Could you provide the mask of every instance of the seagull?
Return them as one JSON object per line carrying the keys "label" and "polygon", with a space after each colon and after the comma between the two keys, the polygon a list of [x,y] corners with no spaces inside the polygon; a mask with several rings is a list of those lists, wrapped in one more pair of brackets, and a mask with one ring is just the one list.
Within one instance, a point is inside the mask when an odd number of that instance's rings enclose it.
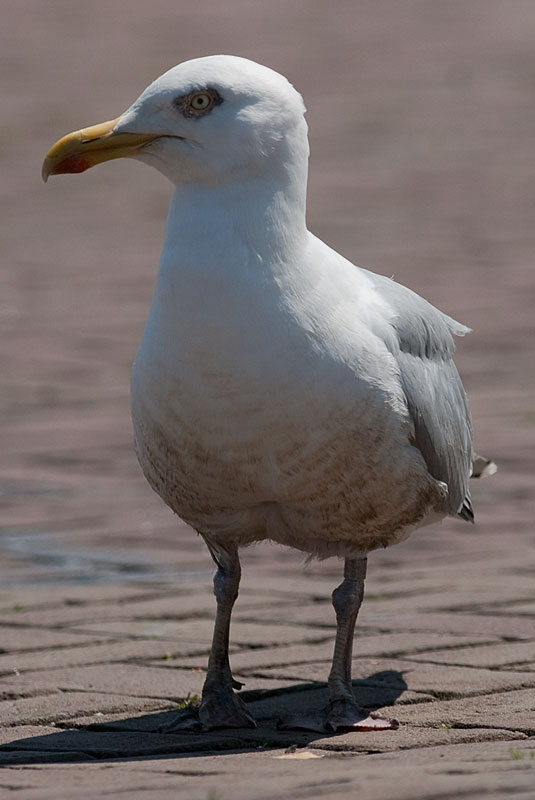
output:
{"label": "seagull", "polygon": [[113,120],[66,135],[51,148],[43,164],[43,176],[80,172],[114,158],[131,157],[150,164],[172,181],[174,188],[151,308],[132,370],[131,397],[136,453],[147,481],[171,509],[202,536],[215,562],[216,619],[202,699],[195,721],[178,717],[173,728],[255,727],[255,721],[236,691],[242,685],[233,679],[228,654],[231,615],[241,576],[238,548],[268,539],[318,558],[344,558],[343,580],[332,595],[337,627],[326,709],[282,718],[280,727],[322,731],[395,729],[398,722],[370,715],[359,706],[352,687],[351,665],[354,628],[363,596],[368,552],[403,541],[414,530],[451,515],[473,522],[468,477],[494,472],[495,466],[472,451],[471,422],[465,393],[453,359],[453,335],[462,336],[470,330],[392,279],[358,268],[309,232],[306,223],[306,192],[309,151],[303,99],[286,78],[271,69],[241,57],[218,55],[183,62],[156,79],[123,114]]}

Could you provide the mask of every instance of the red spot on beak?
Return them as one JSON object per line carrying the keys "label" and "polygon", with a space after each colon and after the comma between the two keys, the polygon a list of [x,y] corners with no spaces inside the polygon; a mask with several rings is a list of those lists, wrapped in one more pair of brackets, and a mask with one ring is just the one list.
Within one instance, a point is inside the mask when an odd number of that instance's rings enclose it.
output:
{"label": "red spot on beak", "polygon": [[87,159],[79,155],[73,155],[65,158],[55,166],[52,174],[80,173],[90,168],[91,164]]}

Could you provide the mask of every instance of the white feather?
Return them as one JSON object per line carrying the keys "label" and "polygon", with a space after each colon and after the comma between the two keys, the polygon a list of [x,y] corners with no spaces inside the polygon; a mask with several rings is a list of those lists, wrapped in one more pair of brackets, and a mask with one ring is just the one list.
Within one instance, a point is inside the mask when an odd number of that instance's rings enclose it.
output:
{"label": "white feather", "polygon": [[[153,83],[121,118],[119,130],[162,134],[141,156],[176,183],[153,301],[132,374],[132,405],[138,458],[150,483],[172,509],[204,535],[244,544],[267,537],[318,556],[360,554],[405,538],[413,529],[455,511],[471,471],[470,423],[463,390],[452,362],[452,333],[463,334],[467,330],[398,284],[357,268],[307,231],[305,218],[308,147],[302,99],[284,77],[243,59],[220,56],[183,63]],[[178,114],[173,99],[205,87],[217,90],[223,102],[201,119],[186,119]],[[448,442],[439,432],[448,429]]]}

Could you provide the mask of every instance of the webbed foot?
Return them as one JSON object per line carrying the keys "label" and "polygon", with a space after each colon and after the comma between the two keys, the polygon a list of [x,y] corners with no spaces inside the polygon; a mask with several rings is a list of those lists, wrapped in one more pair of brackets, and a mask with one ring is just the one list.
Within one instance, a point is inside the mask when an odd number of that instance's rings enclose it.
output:
{"label": "webbed foot", "polygon": [[396,730],[399,726],[398,721],[394,719],[390,720],[372,716],[358,706],[354,701],[344,699],[331,702],[325,711],[313,714],[293,715],[279,721],[277,727],[282,730],[299,729],[321,732],[333,732],[353,730],[365,731]]}
{"label": "webbed foot", "polygon": [[196,732],[225,728],[256,728],[256,723],[245,704],[232,690],[225,687],[219,687],[204,692],[200,707],[180,710],[174,720],[163,729],[166,733],[185,732],[191,731]]}

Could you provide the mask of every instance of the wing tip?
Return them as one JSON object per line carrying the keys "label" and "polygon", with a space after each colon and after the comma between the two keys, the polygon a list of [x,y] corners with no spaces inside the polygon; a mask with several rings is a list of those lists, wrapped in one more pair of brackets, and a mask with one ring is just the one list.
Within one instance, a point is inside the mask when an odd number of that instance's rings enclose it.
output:
{"label": "wing tip", "polygon": [[475,518],[470,493],[468,492],[460,506],[457,511],[457,516],[468,522],[474,524]]}

